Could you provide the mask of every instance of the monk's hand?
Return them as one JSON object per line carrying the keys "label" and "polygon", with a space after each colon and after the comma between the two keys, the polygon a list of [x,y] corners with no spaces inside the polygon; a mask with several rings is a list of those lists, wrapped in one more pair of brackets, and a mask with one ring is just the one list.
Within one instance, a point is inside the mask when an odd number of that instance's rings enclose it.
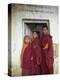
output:
{"label": "monk's hand", "polygon": [[40,65],[40,62],[37,62],[37,65]]}
{"label": "monk's hand", "polygon": [[47,43],[43,49],[48,49],[48,43]]}
{"label": "monk's hand", "polygon": [[33,56],[32,55],[31,60],[33,60]]}

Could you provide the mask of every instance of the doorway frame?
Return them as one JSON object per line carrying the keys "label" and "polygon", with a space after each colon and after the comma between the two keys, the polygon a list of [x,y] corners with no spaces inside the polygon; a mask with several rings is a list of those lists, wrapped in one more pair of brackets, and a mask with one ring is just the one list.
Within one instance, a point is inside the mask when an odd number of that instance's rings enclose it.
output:
{"label": "doorway frame", "polygon": [[23,38],[25,35],[24,30],[25,32],[25,26],[24,25],[28,23],[47,23],[48,25],[48,29],[50,34],[50,23],[49,19],[22,19],[22,23],[23,33]]}

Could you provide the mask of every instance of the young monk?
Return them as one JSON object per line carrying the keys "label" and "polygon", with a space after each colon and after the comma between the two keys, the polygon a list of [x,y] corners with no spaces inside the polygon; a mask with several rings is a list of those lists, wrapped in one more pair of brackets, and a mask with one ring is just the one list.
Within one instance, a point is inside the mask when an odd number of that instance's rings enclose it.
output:
{"label": "young monk", "polygon": [[31,59],[32,55],[31,50],[31,40],[29,36],[27,34],[24,38],[23,46],[22,51],[22,75],[24,76],[31,75],[32,74],[31,69]]}
{"label": "young monk", "polygon": [[42,46],[42,67],[41,65],[42,70],[42,74],[52,74],[53,72],[53,67],[54,57],[53,48],[52,37],[49,33],[48,30],[48,26],[46,25],[44,25],[42,29],[43,33],[42,40],[41,38]]}
{"label": "young monk", "polygon": [[31,42],[32,48],[33,59],[33,63],[32,67],[33,65],[32,70],[33,74],[39,75],[41,71],[40,70],[41,58],[41,53],[40,40],[38,35],[37,32],[34,31],[32,35],[32,44]]}

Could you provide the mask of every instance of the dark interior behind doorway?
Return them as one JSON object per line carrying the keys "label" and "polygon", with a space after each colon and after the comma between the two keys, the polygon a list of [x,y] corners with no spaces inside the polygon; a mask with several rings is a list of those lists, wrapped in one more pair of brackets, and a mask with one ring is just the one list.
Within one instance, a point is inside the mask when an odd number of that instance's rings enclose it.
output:
{"label": "dark interior behind doorway", "polygon": [[[43,25],[45,25],[46,24],[47,25],[47,23],[25,23],[25,30],[24,30],[25,32],[24,33],[30,36],[32,36],[32,32],[35,31],[37,32],[38,31],[40,33],[40,37],[42,36],[42,27],[43,27]],[[49,27],[49,26],[48,27]],[[49,28],[48,28],[49,29]],[[49,32],[50,32],[50,31]]]}

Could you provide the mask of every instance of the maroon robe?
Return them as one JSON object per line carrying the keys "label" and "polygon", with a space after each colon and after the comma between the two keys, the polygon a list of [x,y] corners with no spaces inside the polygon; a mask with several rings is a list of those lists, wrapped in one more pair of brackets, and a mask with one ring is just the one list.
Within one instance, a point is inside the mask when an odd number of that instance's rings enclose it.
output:
{"label": "maroon robe", "polygon": [[[32,48],[33,60],[32,70],[33,74],[40,74],[40,66],[39,66],[41,63],[41,52],[40,41],[38,37],[34,39],[33,39],[31,44],[32,46]],[[39,65],[38,66],[38,64],[39,64]]]}
{"label": "maroon robe", "polygon": [[31,50],[31,46],[29,45],[24,51],[23,55],[22,66],[22,75],[24,76],[33,74],[31,72],[31,59],[32,55]]}
{"label": "maroon robe", "polygon": [[[42,63],[41,67],[42,69],[42,74],[52,74],[53,72],[53,64],[54,60],[53,49],[52,37],[49,35],[45,35],[44,37],[43,35],[41,42],[42,40]],[[47,49],[43,49],[46,45],[48,42],[48,48]]]}

